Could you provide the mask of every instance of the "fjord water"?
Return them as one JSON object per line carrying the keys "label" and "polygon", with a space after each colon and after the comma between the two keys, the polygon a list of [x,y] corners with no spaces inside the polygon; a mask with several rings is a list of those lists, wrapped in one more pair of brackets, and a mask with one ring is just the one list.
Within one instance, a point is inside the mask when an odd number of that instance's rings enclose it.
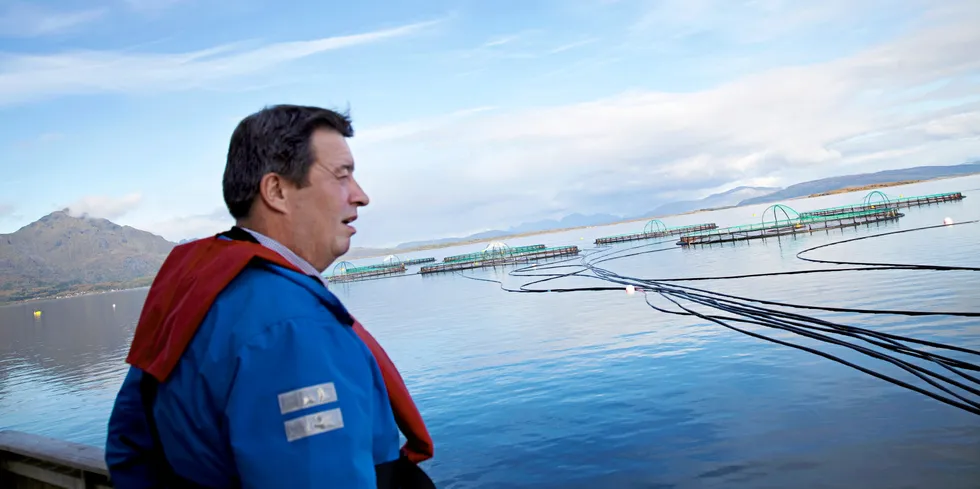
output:
{"label": "fjord water", "polygon": [[[980,418],[810,353],[760,340],[705,321],[659,313],[646,305],[642,294],[628,295],[623,291],[529,294],[503,292],[498,285],[453,275],[411,276],[330,286],[378,338],[398,365],[427,422],[436,444],[436,458],[424,465],[441,488],[569,487],[824,487],[828,488],[975,487],[980,479]],[[0,308],[0,429],[15,429],[101,446],[111,403],[125,371],[124,357],[146,293],[145,289]],[[906,216],[895,222],[778,240],[689,249],[666,243],[626,243],[617,249],[649,244],[648,249],[671,248],[601,264],[620,274],[649,278],[706,277],[829,267],[800,260],[795,254],[812,246],[873,234],[940,224],[946,216],[957,222],[980,219],[980,176],[886,188],[890,196],[964,191],[965,201],[903,210]],[[980,312],[980,275],[974,272],[890,270],[688,282],[683,284],[742,296],[794,303],[858,308]],[[980,267],[980,224],[964,224],[856,241],[809,252],[809,258]],[[980,321],[974,318],[940,316],[920,317],[803,311],[808,314],[846,324],[980,349]],[[507,240],[508,244],[576,245],[588,250],[595,237],[643,230],[643,221]],[[666,218],[668,226],[710,222],[725,226],[759,221],[766,204]],[[785,332],[746,327],[761,334],[818,348],[918,385],[924,385],[898,368]],[[867,191],[785,202],[799,211],[859,202]],[[507,269],[464,272],[467,276],[502,280],[509,289],[531,280],[508,276]],[[440,257],[482,249],[480,244],[402,255],[404,259],[425,256]],[[604,285],[596,280],[572,278],[533,286],[538,288]],[[651,297],[653,304],[668,307],[668,301]]]}

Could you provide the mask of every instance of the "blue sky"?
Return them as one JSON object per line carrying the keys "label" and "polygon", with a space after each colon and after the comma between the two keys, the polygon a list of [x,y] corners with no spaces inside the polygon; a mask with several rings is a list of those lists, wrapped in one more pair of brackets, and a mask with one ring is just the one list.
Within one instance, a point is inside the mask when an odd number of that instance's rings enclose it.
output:
{"label": "blue sky", "polygon": [[628,213],[673,200],[696,198],[741,185],[784,185],[827,175],[929,164],[955,164],[980,157],[980,6],[971,1],[648,0],[267,2],[256,0],[59,0],[40,2],[0,0],[0,163],[6,177],[0,185],[0,233],[11,232],[56,209],[69,208],[154,232],[173,240],[209,235],[231,225],[221,199],[220,180],[229,133],[240,118],[270,103],[299,103],[351,109],[357,135],[351,140],[361,180],[373,201],[361,214],[355,246],[375,246],[478,231],[576,212]]}

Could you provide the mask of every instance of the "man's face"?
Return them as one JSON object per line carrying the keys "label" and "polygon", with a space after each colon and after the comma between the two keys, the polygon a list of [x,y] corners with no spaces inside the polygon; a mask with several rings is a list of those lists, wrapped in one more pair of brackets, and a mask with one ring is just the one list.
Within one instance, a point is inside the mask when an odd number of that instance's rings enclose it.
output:
{"label": "man's face", "polygon": [[369,204],[369,198],[354,179],[354,160],[345,138],[335,130],[319,129],[312,134],[311,145],[314,161],[310,168],[308,179],[310,185],[292,191],[293,197],[287,200],[296,244],[302,251],[302,255],[319,271],[324,271],[339,257],[349,250],[351,236],[357,231],[350,224],[357,216],[357,208]]}

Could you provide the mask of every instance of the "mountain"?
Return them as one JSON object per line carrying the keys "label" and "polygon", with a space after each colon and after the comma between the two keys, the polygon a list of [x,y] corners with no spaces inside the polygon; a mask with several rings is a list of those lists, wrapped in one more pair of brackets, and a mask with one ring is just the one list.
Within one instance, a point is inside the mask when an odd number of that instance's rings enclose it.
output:
{"label": "mountain", "polygon": [[889,170],[872,173],[839,176],[804,182],[789,186],[782,190],[767,195],[746,199],[738,203],[739,206],[775,202],[851,187],[899,182],[904,181],[926,180],[945,177],[963,176],[971,174],[980,173],[980,161],[956,165],[940,166],[924,166],[895,170]]}
{"label": "mountain", "polygon": [[397,250],[385,248],[357,247],[351,247],[348,252],[340,257],[339,261],[360,259],[360,258],[384,256],[396,253]]}
{"label": "mountain", "polygon": [[454,244],[466,241],[476,240],[491,239],[504,236],[511,234],[501,230],[493,230],[460,237],[449,237],[430,240],[413,241],[398,244],[394,249],[399,250],[424,247],[434,247]]}
{"label": "mountain", "polygon": [[577,213],[573,213],[558,220],[550,219],[521,224],[517,226],[509,228],[508,232],[513,233],[525,233],[567,228],[601,225],[619,221],[624,218],[618,215],[604,214],[595,214],[585,215]]}
{"label": "mountain", "polygon": [[159,236],[127,226],[121,226],[104,219],[72,216],[65,211],[56,211],[10,234],[0,234],[0,302],[54,295],[100,284],[105,288],[132,286],[139,284],[148,285],[175,244]]}
{"label": "mountain", "polygon": [[662,216],[683,213],[703,209],[734,206],[744,199],[765,195],[781,189],[772,187],[752,187],[742,186],[697,200],[681,201],[664,204],[649,212],[627,216],[608,214],[587,214],[574,213],[559,219],[549,219],[523,223],[504,230],[491,230],[460,237],[450,237],[430,240],[401,243],[395,249],[401,249],[434,246],[443,246],[466,241],[485,240],[525,233],[530,233],[589,226],[610,224],[629,219],[636,219],[651,216]]}
{"label": "mountain", "polygon": [[557,220],[549,219],[524,223],[511,227],[506,230],[493,230],[477,233],[462,237],[451,237],[432,240],[407,242],[397,245],[396,249],[446,245],[471,240],[487,240],[499,237],[508,236],[525,233],[530,233],[560,229],[607,224],[623,220],[622,216],[607,214],[596,214],[586,215],[574,213]]}
{"label": "mountain", "polygon": [[705,209],[710,209],[734,206],[747,199],[765,196],[782,189],[774,187],[756,187],[740,186],[724,192],[710,195],[699,200],[681,201],[664,204],[649,212],[637,215],[636,217],[675,215]]}

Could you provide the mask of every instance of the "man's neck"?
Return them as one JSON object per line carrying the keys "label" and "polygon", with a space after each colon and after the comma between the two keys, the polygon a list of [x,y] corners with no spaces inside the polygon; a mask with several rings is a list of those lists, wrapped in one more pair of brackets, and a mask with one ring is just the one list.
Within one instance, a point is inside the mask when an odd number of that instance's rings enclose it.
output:
{"label": "man's neck", "polygon": [[322,273],[306,260],[301,257],[291,249],[275,239],[249,227],[243,223],[237,223],[236,226],[253,236],[260,244],[280,254],[288,261],[301,270],[308,274],[313,275],[323,280]]}

